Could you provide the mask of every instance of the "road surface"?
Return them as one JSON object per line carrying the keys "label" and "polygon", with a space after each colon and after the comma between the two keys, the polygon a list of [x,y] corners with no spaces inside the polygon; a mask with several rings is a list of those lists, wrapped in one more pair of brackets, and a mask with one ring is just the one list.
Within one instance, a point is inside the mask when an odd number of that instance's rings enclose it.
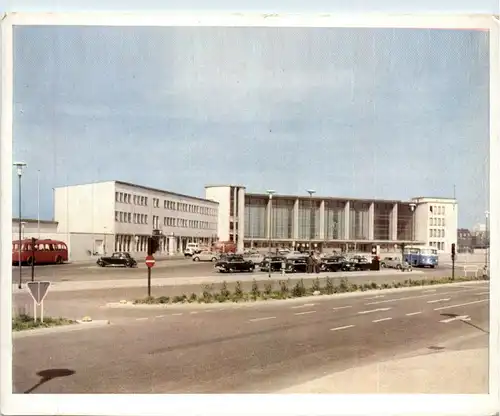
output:
{"label": "road surface", "polygon": [[[70,332],[14,339],[13,383],[15,392],[52,393],[270,393],[335,372],[369,363],[386,360],[424,348],[431,351],[447,340],[480,335],[487,342],[489,315],[489,291],[487,281],[472,285],[455,285],[443,288],[425,288],[388,294],[366,293],[351,297],[285,301],[219,308],[212,305],[190,309],[173,307],[142,311],[143,316],[120,320],[106,327]],[[71,376],[55,378],[39,385],[37,372],[51,369],[66,369],[74,372]]]}

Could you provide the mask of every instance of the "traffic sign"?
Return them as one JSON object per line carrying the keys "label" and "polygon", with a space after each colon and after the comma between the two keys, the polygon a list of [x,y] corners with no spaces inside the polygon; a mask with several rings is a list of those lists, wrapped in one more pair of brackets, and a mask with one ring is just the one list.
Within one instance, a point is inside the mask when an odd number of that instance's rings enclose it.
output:
{"label": "traffic sign", "polygon": [[150,256],[147,256],[145,262],[148,268],[152,268],[155,264],[155,260],[153,256],[152,255],[148,255]]}
{"label": "traffic sign", "polygon": [[40,305],[43,301],[45,297],[46,296],[51,283],[50,281],[39,281],[35,282],[27,282],[27,285],[31,295],[34,301],[37,305]]}

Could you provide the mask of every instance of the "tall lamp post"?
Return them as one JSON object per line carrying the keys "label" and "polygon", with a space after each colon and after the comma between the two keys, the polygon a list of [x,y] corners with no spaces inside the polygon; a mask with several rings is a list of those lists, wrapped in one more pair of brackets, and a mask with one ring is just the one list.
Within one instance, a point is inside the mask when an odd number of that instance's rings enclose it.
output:
{"label": "tall lamp post", "polygon": [[310,199],[310,224],[309,243],[309,249],[310,253],[312,253],[312,249],[313,229],[313,200],[312,198],[316,191],[311,189],[305,191],[309,193]]}
{"label": "tall lamp post", "polygon": [[18,206],[19,212],[19,216],[18,220],[19,222],[18,226],[19,242],[19,257],[18,261],[19,271],[19,279],[18,288],[21,289],[22,287],[22,227],[22,179],[23,169],[28,165],[23,162],[16,162],[12,165],[16,167],[18,177],[19,189],[19,197],[18,201],[19,207]]}
{"label": "tall lamp post", "polygon": [[489,248],[490,244],[489,237],[489,211],[485,211],[485,265],[484,270],[485,268],[485,273],[488,273],[489,257]]}
{"label": "tall lamp post", "polygon": [[[265,192],[267,192],[269,199],[269,205],[268,226],[268,246],[269,256],[271,253],[272,231],[272,198],[276,191],[272,190],[268,190]],[[271,257],[269,257],[268,272],[268,276],[270,279],[271,275]]]}
{"label": "tall lamp post", "polygon": [[412,215],[411,235],[411,240],[414,245],[415,238],[415,234],[414,236],[415,230],[415,217],[414,213],[416,206],[416,204],[414,203],[410,203],[409,205]]}

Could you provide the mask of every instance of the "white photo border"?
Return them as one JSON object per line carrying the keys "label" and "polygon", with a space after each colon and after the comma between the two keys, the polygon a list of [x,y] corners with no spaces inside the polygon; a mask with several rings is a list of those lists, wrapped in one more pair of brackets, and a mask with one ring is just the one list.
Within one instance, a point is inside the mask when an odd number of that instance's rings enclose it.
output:
{"label": "white photo border", "polygon": [[[2,52],[1,57],[1,127],[0,156],[1,193],[0,216],[1,279],[0,284],[1,316],[1,409],[3,414],[36,415],[68,414],[75,415],[123,415],[206,414],[223,415],[246,414],[344,414],[450,414],[479,415],[493,414],[500,409],[500,351],[499,347],[500,257],[500,192],[492,186],[495,178],[500,178],[500,86],[499,79],[500,67],[499,38],[500,28],[498,17],[489,15],[410,15],[374,13],[370,14],[269,14],[247,13],[135,13],[20,13],[4,14],[1,23]],[[490,357],[489,395],[355,395],[293,395],[57,395],[45,394],[25,396],[21,394],[12,394],[12,294],[11,242],[12,226],[12,184],[13,84],[13,25],[83,25],[106,26],[221,26],[274,27],[351,27],[396,28],[473,29],[489,31],[490,53],[490,208],[490,248],[491,276],[496,277],[490,280]]]}

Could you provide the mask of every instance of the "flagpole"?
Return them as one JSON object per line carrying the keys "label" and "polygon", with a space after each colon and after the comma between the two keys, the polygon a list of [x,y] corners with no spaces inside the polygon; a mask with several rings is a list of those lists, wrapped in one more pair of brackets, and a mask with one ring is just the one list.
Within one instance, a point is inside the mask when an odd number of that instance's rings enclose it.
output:
{"label": "flagpole", "polygon": [[38,239],[40,239],[40,170],[37,170],[37,221],[38,235]]}

